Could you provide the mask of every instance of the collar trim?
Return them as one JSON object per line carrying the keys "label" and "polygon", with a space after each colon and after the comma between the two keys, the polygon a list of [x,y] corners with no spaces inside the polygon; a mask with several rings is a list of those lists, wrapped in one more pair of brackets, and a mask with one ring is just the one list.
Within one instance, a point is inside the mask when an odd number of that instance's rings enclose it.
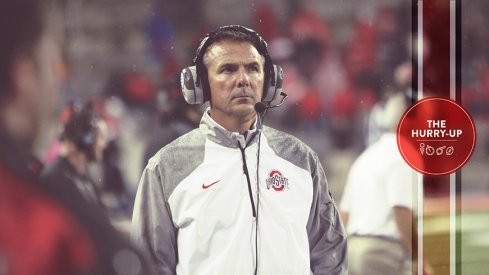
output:
{"label": "collar trim", "polygon": [[257,125],[259,123],[256,119],[251,129],[247,131],[245,135],[242,135],[237,132],[232,132],[226,129],[215,121],[210,115],[210,106],[205,111],[201,120],[199,128],[204,134],[208,138],[214,142],[223,146],[233,148],[238,148],[238,144],[244,147],[248,144],[249,145],[256,141],[257,134],[255,133],[259,132]]}

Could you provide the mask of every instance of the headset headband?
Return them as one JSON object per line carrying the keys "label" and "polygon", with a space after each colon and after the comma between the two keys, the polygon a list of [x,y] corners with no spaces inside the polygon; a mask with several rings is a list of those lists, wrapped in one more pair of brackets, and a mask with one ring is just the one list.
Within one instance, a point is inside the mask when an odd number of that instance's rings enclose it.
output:
{"label": "headset headband", "polygon": [[237,32],[247,35],[243,38],[235,37],[237,41],[244,41],[253,45],[260,55],[264,56],[264,67],[265,79],[263,89],[263,95],[262,100],[269,102],[276,98],[282,89],[282,71],[279,66],[274,65],[268,52],[268,45],[258,33],[251,29],[238,25],[230,25],[221,27],[209,33],[201,39],[193,61],[193,66],[184,68],[181,74],[181,85],[185,100],[191,104],[200,104],[210,99],[210,94],[206,68],[203,60],[206,53],[207,49],[217,41],[230,39],[234,39],[232,34],[228,34],[220,35],[226,32]]}
{"label": "headset headband", "polygon": [[[266,75],[268,78],[271,74],[270,70],[273,70],[272,61],[269,55],[268,50],[268,45],[266,42],[258,33],[251,29],[243,26],[237,25],[227,25],[219,28],[209,33],[203,38],[201,40],[195,56],[193,62],[197,70],[197,74],[196,85],[202,85],[201,79],[204,68],[203,59],[206,52],[209,47],[218,39],[220,34],[226,31],[235,31],[250,35],[250,36],[254,41],[251,42],[260,54],[264,57],[265,61],[264,67]],[[273,81],[271,85],[275,85]]]}

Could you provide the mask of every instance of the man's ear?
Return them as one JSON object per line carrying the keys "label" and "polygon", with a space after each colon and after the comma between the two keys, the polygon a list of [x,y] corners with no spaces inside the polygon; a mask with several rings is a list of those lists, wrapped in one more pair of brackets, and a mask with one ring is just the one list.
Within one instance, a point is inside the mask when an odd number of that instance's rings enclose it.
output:
{"label": "man's ear", "polygon": [[11,73],[11,99],[18,99],[19,97],[30,96],[36,96],[31,93],[35,93],[37,88],[37,76],[36,67],[32,58],[25,56],[18,56],[13,62]]}

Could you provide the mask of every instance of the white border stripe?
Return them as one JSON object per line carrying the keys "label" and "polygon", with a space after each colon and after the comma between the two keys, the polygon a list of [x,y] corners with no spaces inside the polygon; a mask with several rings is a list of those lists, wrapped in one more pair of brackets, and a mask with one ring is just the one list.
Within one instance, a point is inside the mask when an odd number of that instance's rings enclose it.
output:
{"label": "white border stripe", "polygon": [[[417,13],[418,17],[417,34],[417,41],[416,45],[417,55],[417,63],[418,79],[417,77],[418,84],[417,99],[419,100],[423,98],[423,45],[424,41],[423,36],[423,0],[418,0],[417,6],[418,8]],[[424,256],[423,249],[423,215],[424,194],[423,181],[423,175],[418,173],[418,180],[417,184],[418,188],[418,203],[417,224],[418,252],[417,254],[418,258],[418,269],[417,274],[422,275],[423,273],[423,254]]]}
{"label": "white border stripe", "polygon": [[[455,275],[456,271],[456,223],[457,219],[456,214],[456,174],[452,173],[450,176],[450,275]],[[456,42],[456,1],[450,1],[450,98],[454,100],[456,99],[456,68],[455,64],[456,60],[455,56],[456,54]]]}

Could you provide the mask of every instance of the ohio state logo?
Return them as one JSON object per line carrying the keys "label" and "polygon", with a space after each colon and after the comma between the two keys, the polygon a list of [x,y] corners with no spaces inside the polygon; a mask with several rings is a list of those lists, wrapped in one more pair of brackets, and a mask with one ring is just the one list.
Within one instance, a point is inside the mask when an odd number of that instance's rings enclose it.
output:
{"label": "ohio state logo", "polygon": [[283,176],[281,172],[277,170],[273,170],[269,173],[269,177],[266,181],[267,189],[273,188],[276,191],[283,191],[286,187],[288,190],[288,180],[287,178]]}

